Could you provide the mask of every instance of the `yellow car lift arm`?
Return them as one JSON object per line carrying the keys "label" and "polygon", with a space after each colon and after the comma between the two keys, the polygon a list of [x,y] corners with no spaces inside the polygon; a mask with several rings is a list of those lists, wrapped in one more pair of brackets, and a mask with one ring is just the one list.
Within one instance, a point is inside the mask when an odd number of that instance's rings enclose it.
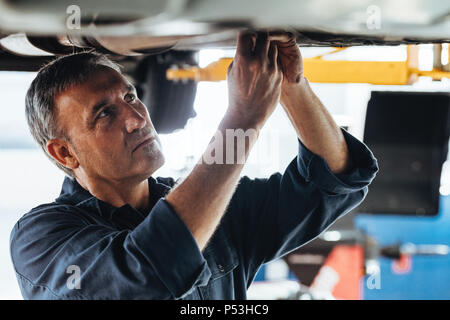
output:
{"label": "yellow car lift arm", "polygon": [[[426,76],[431,77],[435,80],[439,80],[443,78],[450,78],[450,72],[445,70],[448,65],[428,71],[423,71],[418,69],[418,46],[407,46],[407,61],[358,61],[336,60],[326,60],[322,59],[323,55],[312,58],[304,58],[303,61],[305,76],[310,82],[329,83],[364,83],[382,85],[403,85],[410,84],[416,81],[419,76]],[[168,70],[166,75],[168,80],[177,80],[214,81],[219,81],[226,80],[228,66],[232,63],[233,58],[223,58],[203,68],[198,67],[176,68],[172,68]],[[343,48],[339,48],[327,54],[343,50]]]}

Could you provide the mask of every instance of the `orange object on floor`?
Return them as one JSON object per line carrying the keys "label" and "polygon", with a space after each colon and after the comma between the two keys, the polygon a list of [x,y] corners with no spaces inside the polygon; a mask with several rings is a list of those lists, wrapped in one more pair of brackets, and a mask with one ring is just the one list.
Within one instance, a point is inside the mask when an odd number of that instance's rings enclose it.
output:
{"label": "orange object on floor", "polygon": [[330,292],[335,299],[356,300],[362,299],[360,292],[360,282],[363,275],[363,266],[364,260],[363,247],[356,245],[336,245],[328,256],[325,262],[316,276],[311,286],[312,290],[323,292]]}

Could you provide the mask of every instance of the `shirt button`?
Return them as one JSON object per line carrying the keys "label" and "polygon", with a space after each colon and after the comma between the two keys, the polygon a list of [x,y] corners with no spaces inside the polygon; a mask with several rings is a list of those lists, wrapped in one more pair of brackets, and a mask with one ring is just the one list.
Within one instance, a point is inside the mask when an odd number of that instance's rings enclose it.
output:
{"label": "shirt button", "polygon": [[223,273],[224,271],[224,269],[222,265],[220,264],[217,265],[217,266],[219,270],[219,271]]}

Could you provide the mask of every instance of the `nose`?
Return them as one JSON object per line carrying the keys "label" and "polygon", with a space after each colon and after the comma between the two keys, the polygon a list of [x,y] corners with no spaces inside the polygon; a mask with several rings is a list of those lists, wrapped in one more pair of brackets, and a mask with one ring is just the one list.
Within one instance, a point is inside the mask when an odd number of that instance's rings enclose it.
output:
{"label": "nose", "polygon": [[125,126],[127,133],[131,133],[136,130],[139,130],[145,127],[146,123],[146,121],[145,114],[141,113],[135,108],[131,106],[127,105],[125,107],[124,105],[125,111]]}

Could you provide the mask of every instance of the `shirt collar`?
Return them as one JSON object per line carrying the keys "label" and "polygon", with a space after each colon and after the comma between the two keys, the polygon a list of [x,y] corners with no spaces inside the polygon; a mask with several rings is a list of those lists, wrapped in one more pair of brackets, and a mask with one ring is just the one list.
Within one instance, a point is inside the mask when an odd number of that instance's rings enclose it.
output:
{"label": "shirt collar", "polygon": [[[139,212],[128,204],[126,204],[120,208],[112,205],[99,199],[98,199],[80,185],[76,179],[72,179],[66,176],[63,183],[60,195],[55,201],[59,203],[85,208],[91,211],[94,210],[106,218],[111,219],[114,214],[115,213],[133,208],[133,211]],[[165,181],[158,178],[148,177],[149,191],[149,206],[151,210],[158,200],[169,192],[171,185],[164,183]]]}
{"label": "shirt collar", "polygon": [[56,202],[62,202],[66,204],[76,205],[81,202],[93,197],[92,194],[81,186],[76,179],[72,179],[66,176],[63,182],[62,188],[59,196],[56,200]]}

